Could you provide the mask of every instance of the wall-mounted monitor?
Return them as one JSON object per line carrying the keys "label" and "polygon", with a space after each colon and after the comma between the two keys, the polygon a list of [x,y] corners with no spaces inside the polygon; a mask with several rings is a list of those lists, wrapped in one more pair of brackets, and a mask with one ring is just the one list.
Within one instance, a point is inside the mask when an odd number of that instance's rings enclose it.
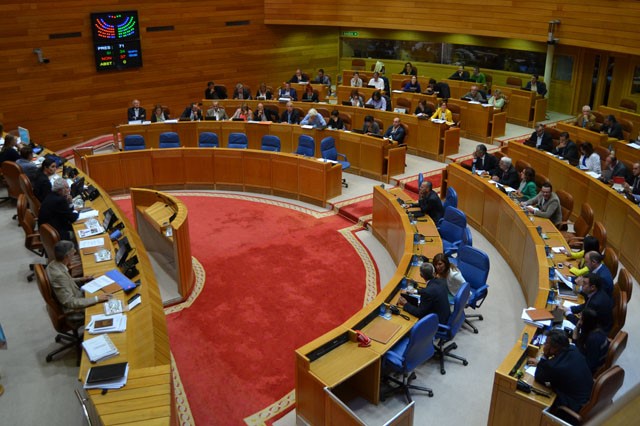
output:
{"label": "wall-mounted monitor", "polygon": [[96,67],[97,71],[110,70],[119,70],[142,67],[142,58],[139,23],[137,11],[123,11],[121,12],[104,12],[91,14],[91,24],[93,36]]}

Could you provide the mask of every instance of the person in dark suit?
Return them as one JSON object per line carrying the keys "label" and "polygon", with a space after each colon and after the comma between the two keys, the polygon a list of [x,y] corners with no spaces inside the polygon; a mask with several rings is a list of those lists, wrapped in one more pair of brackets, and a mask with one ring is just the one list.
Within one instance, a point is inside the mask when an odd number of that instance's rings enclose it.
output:
{"label": "person in dark suit", "polygon": [[407,303],[406,297],[412,296],[400,296],[398,302],[398,306],[402,308],[407,312],[418,318],[422,318],[429,314],[434,313],[438,315],[439,324],[446,324],[451,313],[448,298],[448,290],[446,280],[441,278],[435,278],[435,271],[434,267],[431,263],[425,262],[420,266],[420,275],[426,282],[426,287],[417,291],[420,297],[420,304],[417,306]]}
{"label": "person in dark suit", "polygon": [[624,139],[622,126],[617,121],[614,115],[609,115],[604,119],[604,123],[600,130],[600,133],[604,133],[608,135],[608,137],[618,139]]}
{"label": "person in dark suit", "polygon": [[8,134],[5,137],[3,146],[0,150],[0,165],[5,161],[10,161],[15,162],[20,159],[20,155],[16,149],[17,145],[18,147],[17,139],[14,135]]}
{"label": "person in dark suit", "polygon": [[342,130],[346,129],[343,121],[340,117],[339,115],[339,111],[335,108],[331,113],[329,120],[327,122],[327,127],[333,129]]}
{"label": "person in dark suit", "polygon": [[400,146],[404,146],[404,140],[406,135],[404,127],[401,124],[399,117],[395,117],[392,124],[386,131],[383,136],[383,137],[395,142]]}
{"label": "person in dark suit", "polygon": [[293,108],[293,102],[287,102],[286,109],[281,115],[280,120],[283,123],[298,124],[300,120],[300,116],[298,111]]}
{"label": "person in dark suit", "polygon": [[610,153],[607,157],[605,161],[605,166],[600,180],[608,184],[613,184],[613,179],[617,177],[622,178],[626,181],[628,177],[628,171],[626,167],[622,162],[618,160],[614,153]]}
{"label": "person in dark suit", "polygon": [[256,93],[255,98],[255,99],[260,100],[270,100],[272,99],[272,95],[271,91],[267,88],[266,83],[265,84],[264,82],[260,84],[259,88]]}
{"label": "person in dark suit", "polygon": [[581,291],[585,296],[585,302],[581,304],[570,307],[563,307],[568,320],[574,324],[578,323],[579,319],[578,315],[588,308],[596,312],[598,319],[604,330],[608,333],[612,326],[613,322],[612,311],[613,313],[613,300],[602,288],[603,282],[599,275],[592,272],[576,279],[576,284],[581,286]]}
{"label": "person in dark suit", "polygon": [[553,152],[553,140],[550,134],[545,131],[545,126],[541,123],[537,123],[535,129],[530,138],[523,144],[529,146],[549,152]]}
{"label": "person in dark suit", "polygon": [[552,153],[561,157],[568,160],[571,165],[577,165],[579,160],[579,155],[577,145],[572,141],[570,139],[568,132],[561,132],[559,138],[559,144],[553,149]]}
{"label": "person in dark suit", "polygon": [[483,144],[479,144],[474,152],[473,157],[472,170],[479,171],[484,171],[490,174],[490,175],[494,175],[498,167],[498,159],[494,155],[487,153],[487,147]]}
{"label": "person in dark suit", "polygon": [[198,103],[194,102],[187,106],[180,117],[180,121],[199,121],[203,120],[202,112]]}
{"label": "person in dark suit", "polygon": [[585,265],[591,273],[593,273],[599,276],[602,284],[602,288],[609,297],[613,297],[613,286],[614,288],[613,276],[611,272],[603,262],[604,257],[597,251],[586,252],[584,257]]}
{"label": "person in dark suit", "polygon": [[51,192],[46,197],[42,203],[39,213],[38,222],[40,225],[45,224],[49,224],[57,230],[62,240],[74,240],[72,225],[78,217],[78,213],[74,211],[70,205],[72,201],[70,194],[70,189],[66,179],[60,178],[53,183]]}
{"label": "person in dark suit", "polygon": [[42,203],[46,197],[52,190],[52,185],[50,179],[57,171],[57,165],[54,159],[50,158],[45,158],[40,167],[33,182],[33,192],[37,199]]}
{"label": "person in dark suit", "polygon": [[633,163],[632,173],[629,175],[627,180],[624,184],[624,188],[625,192],[629,194],[634,196],[636,203],[640,202],[640,162]]}
{"label": "person in dark suit", "polygon": [[281,98],[289,99],[293,101],[297,101],[297,99],[298,99],[296,90],[293,88],[291,88],[290,83],[286,82],[285,82],[281,88],[279,89],[278,96],[279,100]]}
{"label": "person in dark suit", "polygon": [[593,379],[588,365],[584,356],[576,347],[569,344],[569,339],[562,330],[554,329],[546,332],[546,339],[543,349],[543,356],[539,361],[534,358],[529,358],[527,364],[532,365],[537,365],[535,376],[537,382],[548,384],[557,395],[553,406],[566,406],[577,413],[589,401],[593,385]]}
{"label": "person in dark suit", "polygon": [[249,100],[251,99],[251,95],[248,89],[245,88],[242,83],[238,83],[235,88],[233,94],[233,99]]}
{"label": "person in dark suit", "polygon": [[297,69],[294,75],[290,78],[289,83],[304,83],[309,82],[309,78],[307,74],[303,73],[300,69]]}
{"label": "person in dark suit", "polygon": [[412,211],[415,217],[420,217],[428,214],[433,220],[436,223],[443,217],[444,211],[443,205],[437,193],[432,188],[432,183],[429,181],[424,181],[419,188],[419,196],[418,203],[411,204],[410,207],[419,207],[421,211],[414,212]]}
{"label": "person in dark suit", "polygon": [[467,81],[470,79],[470,75],[468,71],[464,70],[464,66],[460,65],[456,71],[449,77],[449,79],[454,80],[460,80]]}
{"label": "person in dark suit", "polygon": [[534,91],[538,93],[539,95],[544,96],[546,95],[547,91],[546,85],[543,81],[539,81],[539,75],[536,74],[532,75],[531,79],[526,85],[524,89],[525,90]]}
{"label": "person in dark suit", "polygon": [[492,180],[515,189],[519,188],[519,178],[518,173],[514,166],[513,166],[511,158],[507,157],[502,157],[499,162],[499,165],[496,171],[496,174],[492,176]]}
{"label": "person in dark suit", "polygon": [[542,186],[540,192],[535,197],[521,203],[521,207],[526,207],[528,211],[535,216],[543,217],[551,220],[557,227],[562,221],[562,211],[559,198],[555,192],[553,192],[551,183],[545,182]]}
{"label": "person in dark suit", "polygon": [[213,81],[209,81],[205,90],[204,95],[205,99],[224,99],[228,98],[226,90],[223,86],[215,86],[215,83]]}
{"label": "person in dark suit", "polygon": [[607,333],[603,330],[598,320],[597,314],[594,310],[587,308],[582,312],[581,317],[573,332],[572,338],[576,346],[584,356],[590,369],[593,374],[605,363],[609,346]]}
{"label": "person in dark suit", "polygon": [[128,121],[139,121],[137,120],[146,121],[146,110],[140,106],[140,101],[136,99],[132,101],[132,107],[128,109],[127,113],[128,117]]}
{"label": "person in dark suit", "polygon": [[259,103],[253,113],[253,121],[267,121],[278,122],[278,118],[276,113],[270,109],[265,109],[263,104]]}

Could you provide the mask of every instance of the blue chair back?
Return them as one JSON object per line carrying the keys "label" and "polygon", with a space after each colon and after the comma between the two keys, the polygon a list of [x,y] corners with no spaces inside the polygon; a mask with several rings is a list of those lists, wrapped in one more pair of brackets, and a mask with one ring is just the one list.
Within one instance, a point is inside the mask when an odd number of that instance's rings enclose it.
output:
{"label": "blue chair back", "polygon": [[134,134],[125,136],[124,141],[124,150],[126,151],[146,149],[144,138],[140,135]]}
{"label": "blue chair back", "polygon": [[325,138],[321,140],[321,145],[320,149],[321,149],[322,158],[334,161],[337,161],[338,153],[335,147],[335,139],[331,136]]}
{"label": "blue chair back", "polygon": [[165,132],[160,134],[159,141],[159,148],[176,148],[180,147],[180,142],[179,135],[175,132]]}
{"label": "blue chair back", "polygon": [[471,231],[469,226],[467,226],[463,235],[462,244],[463,245],[473,246],[473,240]]}
{"label": "blue chair back", "polygon": [[458,250],[457,261],[457,266],[460,271],[469,285],[471,293],[470,299],[468,303],[472,305],[486,297],[488,290],[487,281],[490,269],[490,259],[486,253],[476,248],[469,246],[463,246]]}
{"label": "blue chair back", "polygon": [[470,294],[470,284],[465,281],[458,291],[454,299],[453,310],[446,325],[440,327],[435,337],[451,340],[457,333],[464,322],[465,318],[464,308],[467,304]]}
{"label": "blue chair back", "polygon": [[280,152],[281,143],[279,137],[274,135],[263,135],[261,143],[262,144],[261,149],[264,151]]}
{"label": "blue chair back", "polygon": [[199,147],[219,147],[219,140],[217,134],[212,132],[201,132],[199,136]]}
{"label": "blue chair back", "polygon": [[424,181],[424,177],[422,173],[419,173],[418,176],[418,187],[419,189]]}
{"label": "blue chair back", "polygon": [[315,157],[315,143],[314,138],[308,135],[300,135],[298,141],[298,147],[295,154],[311,157]]}
{"label": "blue chair back", "polygon": [[247,149],[248,145],[248,140],[246,134],[242,133],[230,133],[228,140],[228,148]]}
{"label": "blue chair back", "polygon": [[414,370],[434,355],[435,351],[433,340],[438,329],[438,318],[437,314],[432,313],[420,319],[412,328],[408,337],[401,340],[389,351],[385,355],[385,362],[390,365],[397,371],[409,372]]}
{"label": "blue chair back", "polygon": [[446,210],[446,207],[450,206],[456,208],[457,208],[458,204],[458,197],[456,192],[453,188],[449,186],[447,189],[445,200],[443,206]]}
{"label": "blue chair back", "polygon": [[448,206],[444,212],[444,216],[439,228],[440,235],[442,239],[452,243],[462,243],[467,226],[466,215],[461,211],[456,208]]}

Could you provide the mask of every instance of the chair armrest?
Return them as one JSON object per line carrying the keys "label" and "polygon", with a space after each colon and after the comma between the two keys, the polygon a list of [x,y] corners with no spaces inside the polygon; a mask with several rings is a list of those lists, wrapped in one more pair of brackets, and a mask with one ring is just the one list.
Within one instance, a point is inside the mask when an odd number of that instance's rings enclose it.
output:
{"label": "chair armrest", "polygon": [[348,160],[345,154],[339,153],[336,154],[338,155],[336,156],[341,157],[345,160],[343,161],[348,161]]}
{"label": "chair armrest", "polygon": [[564,221],[562,222],[561,222],[555,227],[559,230],[564,231],[568,230],[568,226],[569,222],[568,221]]}
{"label": "chair armrest", "polygon": [[566,243],[572,248],[580,248],[582,247],[584,238],[582,237],[573,237]]}
{"label": "chair armrest", "polygon": [[561,406],[556,408],[554,415],[555,415],[562,420],[574,425],[582,424],[582,417],[577,413],[565,406]]}

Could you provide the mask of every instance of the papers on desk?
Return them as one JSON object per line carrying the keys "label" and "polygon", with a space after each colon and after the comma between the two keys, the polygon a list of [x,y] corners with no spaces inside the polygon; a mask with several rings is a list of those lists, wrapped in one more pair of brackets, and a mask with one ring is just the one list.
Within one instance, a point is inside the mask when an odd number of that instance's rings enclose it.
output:
{"label": "papers on desk", "polygon": [[97,217],[99,214],[98,210],[92,209],[91,210],[80,212],[78,216],[78,220],[82,220],[86,219],[93,218]]}
{"label": "papers on desk", "polygon": [[87,227],[78,231],[78,237],[82,239],[103,233],[105,231],[103,227],[98,223],[88,223],[92,221],[90,220],[89,220],[86,225]]}
{"label": "papers on desk", "polygon": [[529,374],[535,378],[536,366],[532,365],[526,365],[524,371],[527,374]]}
{"label": "papers on desk", "polygon": [[400,90],[395,89],[397,90],[392,90],[392,93],[404,93],[404,91]]}
{"label": "papers on desk", "polygon": [[552,247],[551,249],[553,252],[554,253],[558,254],[565,253],[566,249],[566,248],[562,246],[557,246],[559,247]]}
{"label": "papers on desk", "polygon": [[177,119],[168,119],[163,122],[165,123],[170,123],[168,124],[174,123],[178,123],[179,120]]}
{"label": "papers on desk", "polygon": [[85,292],[94,293],[109,285],[114,283],[115,281],[105,275],[96,278],[83,285],[81,289],[85,291]]}
{"label": "papers on desk", "polygon": [[98,238],[91,239],[80,241],[79,244],[79,249],[89,248],[96,247],[104,246],[105,242],[104,241],[104,237],[100,237]]}
{"label": "papers on desk", "polygon": [[601,175],[595,172],[591,171],[586,171],[585,173],[590,176],[596,179],[599,179]]}
{"label": "papers on desk", "polygon": [[129,367],[127,362],[119,363],[90,368],[87,374],[83,387],[86,389],[119,389],[126,385],[128,377]]}
{"label": "papers on desk", "polygon": [[558,290],[561,297],[566,299],[577,300],[577,295],[574,290],[575,284],[571,280],[560,273],[556,269],[556,277],[558,280]]}
{"label": "papers on desk", "polygon": [[470,100],[472,101],[467,102],[470,104],[482,104],[478,101]]}
{"label": "papers on desk", "polygon": [[636,149],[640,149],[640,144],[639,144],[635,142],[630,142],[632,143],[628,143],[628,147],[629,146]]}
{"label": "papers on desk", "polygon": [[142,124],[142,120],[129,120],[128,123],[130,125],[135,125]]}
{"label": "papers on desk", "polygon": [[564,300],[562,304],[562,306],[566,308],[570,308],[574,306],[578,306],[579,304],[576,302],[572,302],[568,300]]}
{"label": "papers on desk", "polygon": [[121,314],[124,310],[124,306],[122,301],[118,299],[111,299],[103,303],[104,311],[106,316],[111,316]]}
{"label": "papers on desk", "polygon": [[337,161],[321,158],[317,158],[317,161],[324,162],[332,163],[334,164],[338,164],[338,162]]}
{"label": "papers on desk", "polygon": [[307,125],[309,124],[305,125],[301,125],[300,127],[304,129],[311,129],[315,128],[311,125]]}
{"label": "papers on desk", "polygon": [[516,192],[517,190],[508,186],[504,185],[501,184],[496,182],[496,186],[504,189],[507,193],[508,194],[513,193],[511,192]]}
{"label": "papers on desk", "polygon": [[444,123],[447,121],[440,119],[431,119],[432,122],[440,124]]}
{"label": "papers on desk", "polygon": [[101,361],[119,354],[117,349],[107,334],[100,334],[102,335],[83,341],[82,345],[88,356],[91,362],[96,362]]}
{"label": "papers on desk", "polygon": [[495,106],[488,103],[485,103],[480,105],[482,105],[482,107],[487,108],[492,108]]}
{"label": "papers on desk", "polygon": [[551,325],[552,320],[551,319],[547,320],[544,320],[534,321],[531,317],[528,312],[530,311],[534,312],[539,311],[535,308],[524,308],[521,317],[524,321],[524,322],[528,324],[533,325],[539,328],[548,327],[552,326]]}
{"label": "papers on desk", "polygon": [[98,334],[116,332],[122,332],[126,331],[127,319],[126,315],[119,313],[111,316],[102,314],[93,315],[89,323],[86,327],[86,330],[91,334]]}

